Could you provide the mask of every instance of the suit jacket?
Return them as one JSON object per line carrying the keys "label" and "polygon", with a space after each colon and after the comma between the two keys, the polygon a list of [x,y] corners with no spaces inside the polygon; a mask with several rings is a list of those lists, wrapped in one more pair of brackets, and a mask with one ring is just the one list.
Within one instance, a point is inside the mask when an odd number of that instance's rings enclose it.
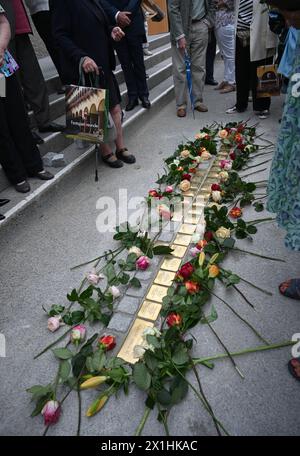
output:
{"label": "suit jacket", "polygon": [[103,71],[105,76],[109,76],[116,65],[115,57],[112,44],[111,33],[112,28],[109,24],[109,21],[98,0],[51,0],[52,23],[53,33],[62,54],[61,64],[64,82],[71,84],[78,84],[79,78],[79,65],[81,58],[87,56],[93,59]]}
{"label": "suit jacket", "polygon": [[109,18],[111,24],[116,26],[116,19],[115,21],[116,14],[120,11],[126,11],[132,13],[131,18],[131,22],[130,26],[126,27],[123,31],[128,35],[145,35],[144,18],[143,13],[141,7],[141,0],[100,0],[102,6],[106,13]]}
{"label": "suit jacket", "polygon": [[[193,8],[192,0],[168,0],[168,6],[170,27],[171,37],[172,43],[175,44],[181,37],[185,36],[188,42],[190,34],[190,32],[192,29],[192,6]],[[205,0],[206,10],[207,13],[205,19],[209,27],[213,26],[214,19],[214,15],[213,0]]]}
{"label": "suit jacket", "polygon": [[[250,58],[252,62],[257,61],[265,59],[276,54],[276,51],[278,43],[278,37],[270,30],[268,18],[268,12],[265,5],[261,4],[259,0],[253,0],[253,15],[252,22],[250,28]],[[235,23],[237,24],[238,18],[238,13],[240,4],[240,0],[235,0],[235,9],[236,19]]]}

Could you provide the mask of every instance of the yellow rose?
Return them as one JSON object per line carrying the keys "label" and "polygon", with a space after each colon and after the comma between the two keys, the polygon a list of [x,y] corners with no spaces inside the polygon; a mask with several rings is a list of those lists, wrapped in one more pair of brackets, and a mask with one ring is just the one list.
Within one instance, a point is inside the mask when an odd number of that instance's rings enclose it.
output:
{"label": "yellow rose", "polygon": [[220,227],[216,232],[216,236],[221,239],[226,239],[231,237],[231,230],[224,227]]}
{"label": "yellow rose", "polygon": [[229,175],[227,171],[221,171],[218,176],[220,181],[222,182],[226,182],[229,178]]}
{"label": "yellow rose", "polygon": [[223,139],[227,138],[228,134],[227,130],[223,129],[224,130],[220,130],[218,134],[218,136],[222,139]]}
{"label": "yellow rose", "polygon": [[180,190],[183,192],[185,192],[189,190],[191,186],[191,183],[187,180],[183,180],[180,184]]}
{"label": "yellow rose", "polygon": [[183,159],[188,158],[190,155],[190,151],[186,149],[184,150],[180,153],[180,154]]}
{"label": "yellow rose", "polygon": [[211,278],[215,278],[220,274],[220,270],[218,266],[217,265],[213,265],[209,267],[209,277]]}

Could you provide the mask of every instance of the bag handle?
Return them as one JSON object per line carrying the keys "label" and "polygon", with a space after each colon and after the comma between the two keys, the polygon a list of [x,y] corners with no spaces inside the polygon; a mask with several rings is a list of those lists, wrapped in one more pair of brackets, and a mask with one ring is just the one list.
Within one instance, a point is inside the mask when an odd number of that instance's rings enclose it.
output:
{"label": "bag handle", "polygon": [[[98,75],[97,76],[96,72],[90,73],[85,73],[83,69],[83,63],[86,57],[80,59],[79,66],[79,78],[78,85],[86,87],[87,85],[87,80],[90,85],[90,87],[99,88],[101,88],[100,78],[100,74]],[[98,66],[99,70],[99,73],[101,73],[103,77],[105,84],[105,76],[102,68]]]}

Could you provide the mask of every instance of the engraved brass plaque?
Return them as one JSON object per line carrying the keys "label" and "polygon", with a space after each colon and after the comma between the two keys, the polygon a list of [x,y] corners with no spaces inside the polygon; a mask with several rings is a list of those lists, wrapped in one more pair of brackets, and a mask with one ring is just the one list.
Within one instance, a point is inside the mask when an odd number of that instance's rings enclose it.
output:
{"label": "engraved brass plaque", "polygon": [[194,225],[182,224],[179,230],[179,233],[190,235],[191,235],[195,232],[195,228],[196,229]]}
{"label": "engraved brass plaque", "polygon": [[146,299],[148,299],[155,302],[162,303],[163,298],[167,295],[168,288],[163,286],[157,285],[152,285],[147,295]]}
{"label": "engraved brass plaque", "polygon": [[161,268],[162,269],[174,272],[177,272],[180,267],[181,261],[180,259],[176,258],[166,258],[163,262]]}
{"label": "engraved brass plaque", "polygon": [[187,247],[179,245],[172,244],[171,247],[173,249],[172,256],[179,258],[183,258],[185,256],[187,249]]}
{"label": "engraved brass plaque", "polygon": [[144,301],[140,310],[138,314],[138,317],[143,318],[146,320],[156,321],[159,315],[160,310],[161,312],[162,305],[157,303],[157,302],[148,301]]}
{"label": "engraved brass plaque", "polygon": [[178,234],[175,239],[174,242],[176,244],[187,246],[190,244],[191,240],[191,236],[189,235],[182,234]]}
{"label": "engraved brass plaque", "polygon": [[214,178],[218,178],[219,175],[220,174],[214,172],[210,173],[209,177],[212,178],[216,179]]}
{"label": "engraved brass plaque", "polygon": [[164,270],[160,270],[157,275],[154,281],[155,284],[162,285],[168,287],[170,287],[172,284],[175,278],[175,272],[166,271]]}
{"label": "engraved brass plaque", "polygon": [[134,356],[134,347],[137,345],[141,345],[143,341],[143,334],[146,328],[153,327],[154,323],[137,318],[133,324],[118,354],[118,357],[129,363],[133,364],[139,361]]}

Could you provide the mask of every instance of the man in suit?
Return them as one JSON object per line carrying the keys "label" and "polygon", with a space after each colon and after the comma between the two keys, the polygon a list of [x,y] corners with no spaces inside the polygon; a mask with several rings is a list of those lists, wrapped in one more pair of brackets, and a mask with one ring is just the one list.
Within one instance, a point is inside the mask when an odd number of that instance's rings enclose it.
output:
{"label": "man in suit", "polygon": [[206,112],[208,109],[203,102],[203,94],[206,72],[206,53],[208,44],[209,30],[213,25],[213,15],[212,0],[169,0],[168,5],[172,47],[173,73],[174,78],[177,113],[177,117],[185,117],[188,97],[185,62],[184,57],[185,52],[189,53],[191,60],[191,67],[193,78],[193,92],[195,109],[200,112]]}
{"label": "man in suit", "polygon": [[140,99],[143,107],[149,109],[151,106],[149,99],[149,93],[147,85],[143,51],[143,44],[145,36],[144,18],[141,6],[141,0],[100,0],[102,6],[109,18],[112,25],[118,25],[125,31],[125,37],[122,41],[115,43],[115,47],[119,60],[121,64],[128,92],[128,102],[126,107],[126,111],[130,111],[139,104],[138,99]]}

